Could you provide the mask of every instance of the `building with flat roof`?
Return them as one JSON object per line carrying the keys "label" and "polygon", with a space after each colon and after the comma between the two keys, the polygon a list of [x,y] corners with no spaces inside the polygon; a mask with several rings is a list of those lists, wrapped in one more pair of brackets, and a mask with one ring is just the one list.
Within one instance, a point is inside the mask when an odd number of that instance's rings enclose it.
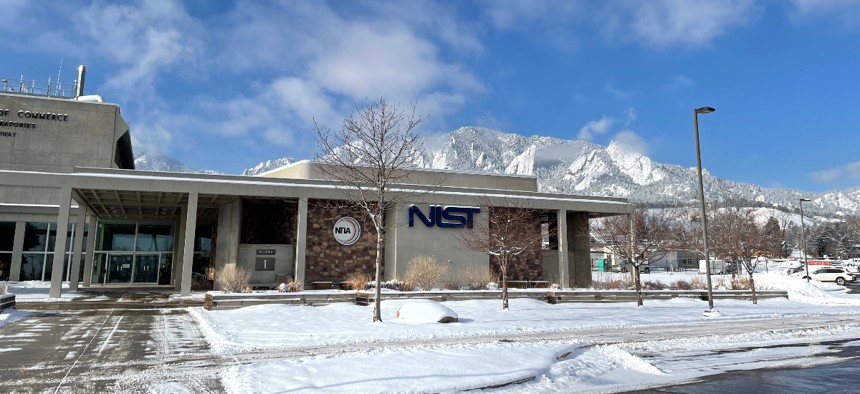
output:
{"label": "building with flat roof", "polygon": [[[375,235],[363,212],[343,204],[348,186],[328,178],[321,164],[307,161],[295,163],[258,176],[213,175],[135,171],[133,165],[129,131],[116,105],[0,92],[0,134],[0,167],[0,279],[51,281],[51,296],[58,296],[65,280],[73,290],[80,285],[91,288],[134,287],[174,289],[186,295],[196,288],[210,288],[226,267],[236,264],[252,272],[251,283],[270,286],[291,276],[308,288],[315,282],[339,282],[355,271],[372,272],[376,258]],[[519,257],[509,270],[509,279],[558,282],[562,286],[590,287],[591,277],[589,218],[627,213],[631,207],[625,199],[539,193],[535,177],[416,169],[409,170],[410,180],[393,188],[408,199],[387,213],[383,271],[386,279],[402,277],[415,257],[429,255],[449,264],[451,276],[460,276],[470,268],[492,268],[490,256],[462,247],[460,232],[476,230],[470,225],[487,222],[485,204],[535,210],[534,231],[549,233],[542,251]]]}

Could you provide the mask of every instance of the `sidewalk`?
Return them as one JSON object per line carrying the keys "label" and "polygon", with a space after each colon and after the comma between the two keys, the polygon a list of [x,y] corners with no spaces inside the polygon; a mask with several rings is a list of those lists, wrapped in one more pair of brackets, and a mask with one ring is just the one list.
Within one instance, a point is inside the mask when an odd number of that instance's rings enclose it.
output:
{"label": "sidewalk", "polygon": [[202,306],[206,291],[194,292],[190,297],[180,297],[178,292],[159,289],[145,289],[97,288],[87,289],[79,287],[76,291],[69,290],[67,282],[63,284],[62,296],[58,298],[48,298],[50,283],[37,281],[22,281],[18,282],[8,282],[8,292],[14,294],[16,298],[16,309],[21,310],[49,310],[53,311],[62,310],[111,309],[141,309],[182,308],[190,306]]}

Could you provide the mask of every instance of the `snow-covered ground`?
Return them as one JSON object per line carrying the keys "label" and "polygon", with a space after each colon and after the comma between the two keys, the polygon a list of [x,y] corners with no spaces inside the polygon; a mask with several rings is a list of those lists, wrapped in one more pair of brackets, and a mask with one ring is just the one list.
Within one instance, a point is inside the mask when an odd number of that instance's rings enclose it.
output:
{"label": "snow-covered ground", "polygon": [[[511,299],[509,310],[501,310],[500,300],[475,300],[442,303],[457,315],[459,322],[442,324],[432,322],[439,311],[409,300],[389,300],[382,303],[383,322],[371,323],[372,307],[341,303],[324,306],[264,305],[210,312],[197,307],[189,309],[214,354],[225,360],[222,383],[230,393],[287,392],[447,392],[481,388],[520,392],[612,392],[676,384],[735,370],[808,366],[838,361],[834,347],[860,347],[860,295],[848,294],[845,287],[790,278],[781,270],[755,274],[760,289],[785,289],[790,299],[759,300],[758,305],[738,300],[716,300],[719,317],[704,317],[707,302],[693,299],[647,300],[642,308],[632,303],[571,303],[554,305],[531,299]],[[656,273],[643,275],[643,279],[665,283],[693,278],[695,273]],[[24,313],[9,310],[0,315],[0,327]],[[22,285],[29,298],[38,298],[35,284]],[[153,386],[155,392],[175,391],[183,387],[172,386],[168,391]],[[16,293],[23,288],[12,282],[9,290]],[[405,305],[409,306],[398,318],[395,313]],[[714,276],[714,283],[720,283],[726,277]]]}
{"label": "snow-covered ground", "polygon": [[[646,302],[641,309],[630,303],[598,304],[576,303],[553,305],[529,299],[512,299],[510,310],[502,311],[498,300],[476,300],[443,303],[460,317],[458,323],[440,324],[395,317],[395,312],[409,300],[391,300],[382,302],[383,322],[371,323],[371,308],[344,303],[319,307],[266,305],[223,311],[192,310],[214,351],[226,356],[254,354],[269,355],[257,361],[247,357],[226,371],[223,384],[232,392],[314,391],[345,392],[445,392],[487,387],[518,392],[574,391],[579,392],[609,392],[680,383],[732,370],[812,365],[837,361],[822,341],[846,340],[845,346],[859,346],[860,296],[847,294],[844,287],[795,279],[779,273],[762,273],[755,275],[762,288],[786,289],[791,299],[760,300],[757,306],[748,301],[716,301],[720,317],[703,317],[707,302],[688,299]],[[666,283],[696,274],[652,274],[646,278]]]}

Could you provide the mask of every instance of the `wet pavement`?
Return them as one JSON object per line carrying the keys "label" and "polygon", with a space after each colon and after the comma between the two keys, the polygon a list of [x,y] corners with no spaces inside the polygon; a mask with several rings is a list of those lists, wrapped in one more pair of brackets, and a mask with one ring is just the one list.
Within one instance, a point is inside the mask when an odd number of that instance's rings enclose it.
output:
{"label": "wet pavement", "polygon": [[2,329],[0,335],[0,393],[33,392],[77,393],[84,392],[150,392],[154,389],[161,392],[223,392],[218,376],[219,360],[209,354],[208,347],[191,316],[183,309],[130,310],[106,309],[102,310],[51,312],[35,312]]}

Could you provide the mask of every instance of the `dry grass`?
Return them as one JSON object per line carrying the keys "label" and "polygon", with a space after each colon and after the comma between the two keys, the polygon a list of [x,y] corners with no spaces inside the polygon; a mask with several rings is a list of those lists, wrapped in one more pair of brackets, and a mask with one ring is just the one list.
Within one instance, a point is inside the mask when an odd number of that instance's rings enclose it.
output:
{"label": "dry grass", "polygon": [[302,284],[296,281],[290,276],[287,281],[288,282],[278,284],[276,288],[280,292],[297,292],[302,290]]}
{"label": "dry grass", "polygon": [[424,290],[431,290],[447,271],[447,266],[441,264],[432,256],[419,256],[409,261],[409,267],[405,275],[405,282],[413,283],[416,288]]}
{"label": "dry grass", "polygon": [[679,280],[670,285],[670,289],[677,290],[692,290],[693,288],[690,282],[683,280]]}
{"label": "dry grass", "polygon": [[641,283],[642,289],[643,290],[663,290],[663,286],[662,283],[656,281],[650,280],[646,280]]}
{"label": "dry grass", "polygon": [[234,264],[228,264],[219,274],[216,279],[217,282],[221,290],[227,293],[231,293],[250,292],[250,282],[251,272]]}
{"label": "dry grass", "polygon": [[702,290],[706,290],[707,288],[707,280],[705,277],[699,276],[695,276],[690,279],[690,284],[692,288],[693,289]]}
{"label": "dry grass", "polygon": [[498,279],[493,274],[489,267],[471,266],[464,271],[465,282],[462,287],[469,290],[482,290],[487,289],[488,284],[498,282]]}
{"label": "dry grass", "polygon": [[355,291],[364,290],[370,288],[370,283],[372,279],[369,273],[357,271],[352,273],[348,275],[345,281],[348,285],[351,290],[357,290]]}

